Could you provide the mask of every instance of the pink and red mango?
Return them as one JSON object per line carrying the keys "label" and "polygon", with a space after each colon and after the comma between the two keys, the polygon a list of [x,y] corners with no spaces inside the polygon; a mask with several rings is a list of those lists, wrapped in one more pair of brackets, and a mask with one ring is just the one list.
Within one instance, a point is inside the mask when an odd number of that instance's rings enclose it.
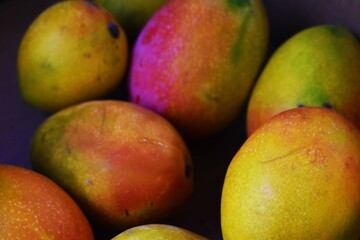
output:
{"label": "pink and red mango", "polygon": [[260,0],[248,1],[236,1],[214,0],[209,1],[195,0],[171,0],[166,4],[150,20],[141,33],[135,45],[132,57],[129,86],[130,97],[131,101],[150,109],[164,116],[184,135],[193,138],[203,138],[218,132],[224,128],[238,115],[266,53],[268,42],[268,30],[267,17]]}

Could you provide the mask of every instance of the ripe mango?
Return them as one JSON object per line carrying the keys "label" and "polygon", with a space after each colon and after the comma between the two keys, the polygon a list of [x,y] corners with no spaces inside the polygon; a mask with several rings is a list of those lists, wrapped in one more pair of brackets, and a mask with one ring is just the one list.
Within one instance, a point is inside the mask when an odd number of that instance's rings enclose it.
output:
{"label": "ripe mango", "polygon": [[64,188],[78,203],[93,222],[113,229],[122,229],[156,220],[175,213],[190,196],[193,188],[193,176],[191,156],[182,138],[171,124],[158,114],[131,103],[120,101],[104,100],[102,101],[92,101],[69,107],[56,113],[44,121],[35,133],[31,146],[30,156],[31,164],[35,170],[47,176]]}
{"label": "ripe mango", "polygon": [[219,132],[223,129],[238,115],[267,51],[268,39],[268,21],[261,0],[207,0],[169,0],[149,21],[141,33],[135,45],[132,58],[129,83],[129,91],[131,101],[159,113],[166,118],[185,136],[191,138],[203,138]]}
{"label": "ripe mango", "polygon": [[53,240],[67,240],[71,239],[86,240],[90,240],[94,239],[93,233],[90,225],[87,219],[79,207],[69,195],[55,183],[46,177],[31,170],[12,165],[0,164],[0,238],[3,240],[26,239]]}
{"label": "ripe mango", "polygon": [[121,233],[111,240],[147,240],[151,239],[162,240],[206,240],[206,238],[199,235],[188,230],[178,227],[170,225],[164,224],[149,224],[145,225],[142,225],[131,228]]}
{"label": "ripe mango", "polygon": [[72,1],[61,1],[44,10],[30,25],[22,39],[18,52],[18,78],[21,95],[25,102],[35,108],[45,112],[52,113],[71,105],[89,100],[102,98],[116,89],[122,83],[128,60],[127,38],[121,27],[108,11],[88,1],[76,0]]}
{"label": "ripe mango", "polygon": [[255,131],[245,142],[232,160],[228,168],[224,182],[221,203],[221,223],[224,240],[251,239],[309,239],[337,239],[358,240],[360,236],[360,130],[335,110],[317,107],[302,107],[284,111],[274,116]]}
{"label": "ripe mango", "polygon": [[360,109],[358,105],[360,101],[360,43],[350,31],[343,27],[334,25],[318,25],[303,30],[293,36],[281,45],[273,54],[264,68],[251,94],[247,112],[247,130],[249,135],[270,118],[276,114],[282,111],[300,106],[314,106],[332,108],[343,114],[349,120],[360,127]]}

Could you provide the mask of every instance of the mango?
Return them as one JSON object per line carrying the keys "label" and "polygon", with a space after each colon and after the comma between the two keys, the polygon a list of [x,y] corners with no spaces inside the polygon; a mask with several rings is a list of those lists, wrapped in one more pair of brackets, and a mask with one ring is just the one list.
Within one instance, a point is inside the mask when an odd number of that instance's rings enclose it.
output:
{"label": "mango", "polygon": [[228,168],[224,182],[221,203],[221,225],[224,240],[239,239],[339,239],[358,240],[360,236],[360,132],[358,128],[339,113],[331,109],[316,107],[303,107],[283,111],[277,114],[257,129],[245,142],[233,158]]}
{"label": "mango", "polygon": [[206,238],[199,235],[188,230],[179,227],[166,224],[149,224],[145,225],[142,225],[131,228],[121,233],[111,240],[147,240],[151,239],[162,240],[206,240]]}
{"label": "mango", "polygon": [[3,240],[26,239],[53,240],[66,240],[70,239],[87,240],[95,239],[90,225],[87,219],[79,207],[69,195],[55,183],[46,177],[31,170],[14,165],[0,164],[0,238]]}
{"label": "mango", "polygon": [[118,21],[123,27],[125,31],[131,45],[135,42],[140,32],[145,25],[149,20],[168,0],[113,0],[94,0],[99,4],[108,10]]}
{"label": "mango", "polygon": [[76,200],[90,220],[99,226],[117,230],[159,220],[175,213],[186,201],[191,195],[193,188],[193,172],[191,156],[183,139],[172,125],[165,119],[159,115],[140,106],[123,101],[107,100],[91,101],[69,107],[54,114],[44,121],[35,132],[30,149],[30,159],[32,167],[37,171],[47,176],[62,187]]}
{"label": "mango", "polygon": [[128,60],[128,49],[126,35],[119,24],[108,11],[88,1],[74,0],[76,1],[61,1],[44,10],[32,23],[24,34],[19,47],[17,63],[19,87],[22,98],[29,106],[47,113],[52,113],[74,104],[90,100],[102,98],[114,91],[119,87],[123,80]]}
{"label": "mango", "polygon": [[268,38],[268,19],[261,0],[238,0],[234,1],[226,0],[169,0],[149,21],[140,34],[134,47],[130,69],[129,84],[130,101],[152,110],[167,118],[180,132],[185,137],[191,139],[205,138],[221,131],[238,115],[248,94],[267,52]]}
{"label": "mango", "polygon": [[272,55],[260,75],[251,94],[247,111],[247,131],[249,135],[273,116],[282,111],[300,106],[315,106],[335,109],[360,128],[360,108],[357,106],[360,101],[360,46],[359,42],[351,32],[344,27],[333,25],[317,25],[300,31],[283,43]]}

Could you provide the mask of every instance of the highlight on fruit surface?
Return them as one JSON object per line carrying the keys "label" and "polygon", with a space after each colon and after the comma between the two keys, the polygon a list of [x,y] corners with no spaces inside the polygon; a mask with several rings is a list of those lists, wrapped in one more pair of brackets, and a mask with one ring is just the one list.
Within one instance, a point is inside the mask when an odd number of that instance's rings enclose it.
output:
{"label": "highlight on fruit surface", "polygon": [[147,240],[151,239],[162,240],[206,240],[206,238],[188,230],[179,227],[166,224],[145,224],[147,225],[142,225],[131,228],[121,233],[111,240]]}
{"label": "highlight on fruit surface", "polygon": [[294,35],[282,44],[273,54],[265,66],[258,79],[250,96],[247,112],[247,131],[249,135],[273,116],[279,112],[300,106],[310,106],[330,108],[334,109],[342,114],[349,120],[360,128],[360,109],[358,105],[360,101],[360,43],[352,33],[347,29],[343,27],[335,25],[316,25],[303,30]]}
{"label": "highlight on fruit surface", "polygon": [[126,34],[116,20],[109,12],[90,1],[80,0],[61,1],[44,10],[31,24],[22,38],[18,51],[17,67],[20,92],[23,99],[28,105],[45,112],[52,113],[71,105],[85,101],[103,98],[118,88],[123,80],[128,60],[128,50]]}
{"label": "highlight on fruit surface", "polygon": [[3,240],[26,239],[40,239],[67,240],[71,239],[86,240],[90,240],[94,239],[91,227],[86,217],[72,198],[62,189],[52,181],[46,177],[31,170],[14,165],[0,164],[0,238]]}
{"label": "highlight on fruit surface", "polygon": [[129,93],[131,101],[159,113],[170,121],[185,137],[196,139],[204,138],[217,133],[224,129],[239,113],[248,94],[267,52],[268,38],[268,19],[261,0],[244,1],[212,0],[207,1],[197,0],[169,0],[149,21],[140,34],[134,47],[129,75]]}
{"label": "highlight on fruit surface", "polygon": [[245,142],[232,160],[228,168],[224,182],[221,203],[221,224],[224,240],[241,239],[348,239],[358,240],[360,236],[360,133],[358,128],[334,110],[316,107],[303,107],[284,111],[276,115],[256,130]]}
{"label": "highlight on fruit surface", "polygon": [[116,229],[122,229],[141,224],[152,222],[171,215],[178,211],[191,195],[193,188],[193,173],[191,157],[185,143],[174,127],[163,117],[142,107],[129,102],[110,100],[88,102],[69,107],[56,113],[43,122],[36,132],[31,145],[30,157],[33,168],[37,171],[47,176],[64,188],[75,199],[92,221],[100,225]]}

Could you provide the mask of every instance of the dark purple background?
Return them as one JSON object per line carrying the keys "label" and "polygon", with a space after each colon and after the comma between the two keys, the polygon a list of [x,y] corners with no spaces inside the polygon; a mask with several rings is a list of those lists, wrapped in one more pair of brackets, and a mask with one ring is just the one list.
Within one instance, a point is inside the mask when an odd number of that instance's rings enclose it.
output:
{"label": "dark purple background", "polygon": [[[34,131],[47,116],[40,112],[25,105],[20,98],[17,83],[16,62],[18,46],[27,28],[40,12],[57,1],[51,0],[32,1],[28,0],[0,0],[0,163],[6,163],[30,168],[28,157],[29,144]],[[164,222],[186,228],[212,239],[221,239],[220,220],[220,203],[222,183],[229,163],[234,155],[245,139],[244,110],[237,120],[222,133],[203,142],[189,145],[193,158],[195,173],[195,190],[193,196],[185,207],[177,215],[170,219],[164,220]],[[306,27],[323,23],[342,24],[354,33],[358,38],[360,34],[360,0],[341,1],[337,0],[306,0],[300,1],[278,0],[263,0],[269,14],[271,38],[271,50],[275,48],[294,33]],[[107,233],[96,230],[97,239],[109,239],[118,233]]]}

